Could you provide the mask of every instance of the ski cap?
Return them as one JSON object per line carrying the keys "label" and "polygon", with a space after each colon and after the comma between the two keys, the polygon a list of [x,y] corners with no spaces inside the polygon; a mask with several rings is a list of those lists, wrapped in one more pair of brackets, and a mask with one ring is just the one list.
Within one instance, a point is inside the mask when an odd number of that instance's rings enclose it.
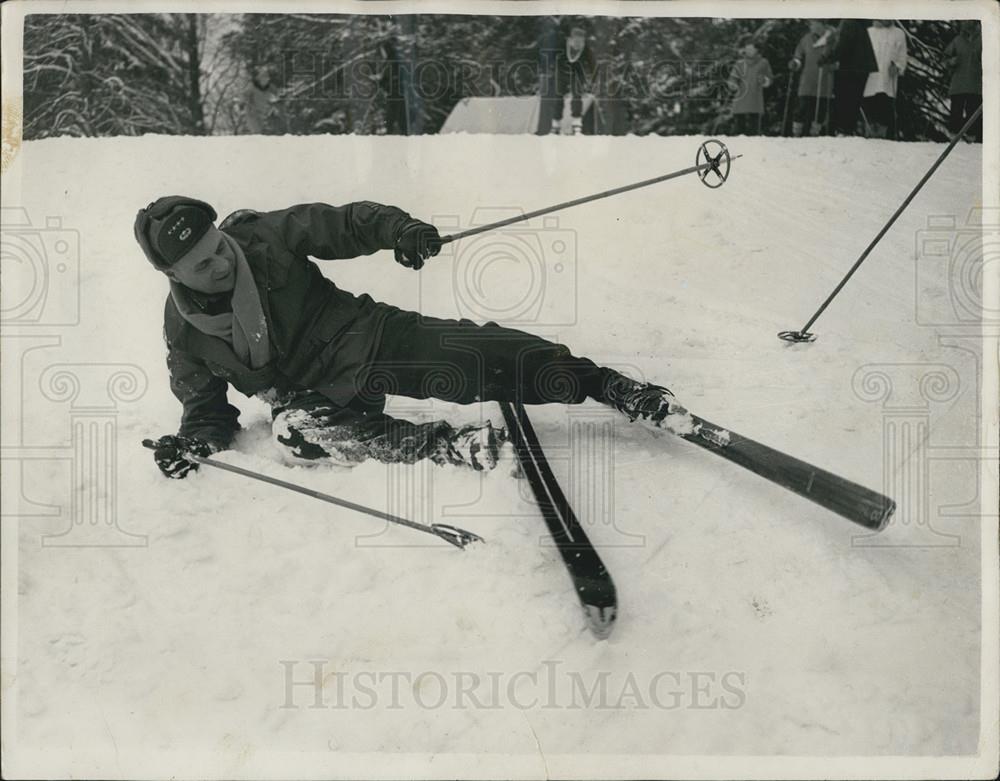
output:
{"label": "ski cap", "polygon": [[218,213],[208,203],[186,196],[173,195],[159,198],[137,213],[134,225],[135,237],[147,258],[157,269],[164,271],[173,265],[197,243],[214,223]]}

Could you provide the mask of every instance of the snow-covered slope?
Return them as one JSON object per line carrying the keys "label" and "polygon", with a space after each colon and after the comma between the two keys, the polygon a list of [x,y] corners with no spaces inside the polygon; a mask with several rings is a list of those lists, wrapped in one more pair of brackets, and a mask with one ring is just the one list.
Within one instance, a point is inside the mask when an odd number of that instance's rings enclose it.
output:
{"label": "snow-covered slope", "polygon": [[[526,210],[692,164],[698,139],[471,137],[423,138],[164,138],[30,141],[22,149],[23,204],[36,224],[53,214],[80,236],[80,325],[48,329],[62,341],[17,356],[4,340],[5,445],[20,414],[6,390],[21,378],[24,446],[64,447],[70,443],[69,402],[38,390],[51,363],[139,366],[149,385],[115,414],[117,520],[123,530],[149,536],[146,547],[52,547],[39,541],[68,527],[71,500],[68,462],[24,462],[21,495],[66,509],[19,521],[16,663],[16,748],[50,761],[65,746],[101,774],[142,773],[140,756],[183,751],[182,771],[198,775],[211,754],[227,774],[279,772],[290,751],[325,775],[358,775],[388,767],[358,753],[437,754],[423,772],[444,771],[450,754],[513,754],[507,774],[560,774],[561,755],[644,755],[960,754],[975,751],[979,733],[979,524],[975,467],[959,460],[936,463],[915,487],[906,476],[930,448],[975,445],[977,403],[976,342],[941,339],[955,319],[939,268],[918,278],[915,254],[930,215],[965,215],[979,201],[980,146],[960,146],[817,325],[814,346],[788,346],[774,334],[803,324],[942,147],[849,139],[730,139],[737,160],[729,184],[713,192],[689,177],[560,213],[554,220],[467,242],[416,274],[394,264],[389,254],[323,264],[324,273],[347,289],[434,315],[494,319],[564,341],[576,352],[666,384],[695,413],[877,489],[896,491],[898,516],[874,546],[861,529],[681,441],[625,424],[596,404],[532,409],[543,444],[618,584],[621,616],[611,640],[598,644],[587,634],[567,577],[522,482],[511,477],[512,455],[491,475],[367,463],[351,471],[289,469],[276,462],[265,406],[230,393],[245,412],[238,446],[220,458],[374,506],[471,528],[489,543],[463,554],[430,538],[208,468],[184,481],[164,481],[140,440],[175,430],[180,409],[168,390],[161,333],[165,280],[149,268],[130,235],[135,211],[159,195],[177,192],[203,197],[224,213],[239,208],[271,209],[310,200],[389,202],[454,229],[516,209]],[[413,418],[500,419],[497,408],[394,400],[392,410]],[[918,392],[922,376],[936,371],[955,387],[927,400]],[[286,685],[319,674],[324,688]],[[4,491],[5,517],[17,499],[17,487]],[[883,380],[894,387],[888,402],[878,395]],[[914,438],[896,436],[905,417]]]}

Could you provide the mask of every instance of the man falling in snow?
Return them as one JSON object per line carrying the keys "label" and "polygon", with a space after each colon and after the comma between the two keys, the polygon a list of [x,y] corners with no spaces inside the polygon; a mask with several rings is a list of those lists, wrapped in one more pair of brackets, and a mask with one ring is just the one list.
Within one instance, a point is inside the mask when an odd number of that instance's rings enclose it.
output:
{"label": "man falling in snow", "polygon": [[411,463],[422,458],[479,470],[493,469],[505,434],[488,423],[457,428],[444,421],[414,423],[384,414],[386,394],[461,403],[516,399],[526,404],[579,403],[590,397],[658,427],[685,428],[691,419],[667,388],[636,381],[570,353],[566,347],[497,324],[426,317],[344,291],[323,276],[312,259],[345,259],[393,249],[397,262],[416,271],[442,247],[438,230],[397,208],[364,201],[338,207],[316,202],[271,212],[237,211],[215,226],[216,212],[208,203],[182,196],[165,196],[138,212],[134,233],[148,260],[170,280],[163,324],[171,389],[184,407],[178,434],[160,437],[153,457],[166,476],[180,478],[199,465],[184,458],[185,452],[205,456],[229,448],[239,427],[238,410],[227,402],[228,385],[271,404],[273,436],[288,463],[323,463],[351,466],[371,457],[383,462]]}

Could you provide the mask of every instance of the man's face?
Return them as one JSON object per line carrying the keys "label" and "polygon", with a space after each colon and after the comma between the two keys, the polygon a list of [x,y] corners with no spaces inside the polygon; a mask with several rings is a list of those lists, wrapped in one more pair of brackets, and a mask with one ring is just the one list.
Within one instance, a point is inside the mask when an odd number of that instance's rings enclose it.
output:
{"label": "man's face", "polygon": [[235,273],[236,257],[227,237],[214,226],[210,226],[205,235],[184,255],[169,268],[168,276],[188,288],[207,294],[217,294],[231,291],[235,284]]}
{"label": "man's face", "polygon": [[583,49],[586,42],[586,35],[584,31],[580,29],[573,29],[571,32],[568,40],[570,49],[575,52]]}
{"label": "man's face", "polygon": [[809,26],[811,31],[813,35],[819,36],[824,32],[825,28],[824,23],[820,20],[811,20]]}

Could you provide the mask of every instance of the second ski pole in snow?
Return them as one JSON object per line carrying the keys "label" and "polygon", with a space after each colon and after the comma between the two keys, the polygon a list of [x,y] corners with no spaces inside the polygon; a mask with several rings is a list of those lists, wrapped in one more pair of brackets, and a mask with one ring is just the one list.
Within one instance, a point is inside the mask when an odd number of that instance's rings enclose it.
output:
{"label": "second ski pole in snow", "polygon": [[870,255],[876,246],[937,170],[959,142],[972,127],[982,114],[983,108],[981,104],[976,112],[972,114],[965,124],[955,135],[932,165],[921,178],[867,246],[859,257],[816,311],[800,329],[782,331],[777,334],[780,339],[793,343],[806,343],[815,341],[817,335],[808,331],[846,285],[855,273]]}

